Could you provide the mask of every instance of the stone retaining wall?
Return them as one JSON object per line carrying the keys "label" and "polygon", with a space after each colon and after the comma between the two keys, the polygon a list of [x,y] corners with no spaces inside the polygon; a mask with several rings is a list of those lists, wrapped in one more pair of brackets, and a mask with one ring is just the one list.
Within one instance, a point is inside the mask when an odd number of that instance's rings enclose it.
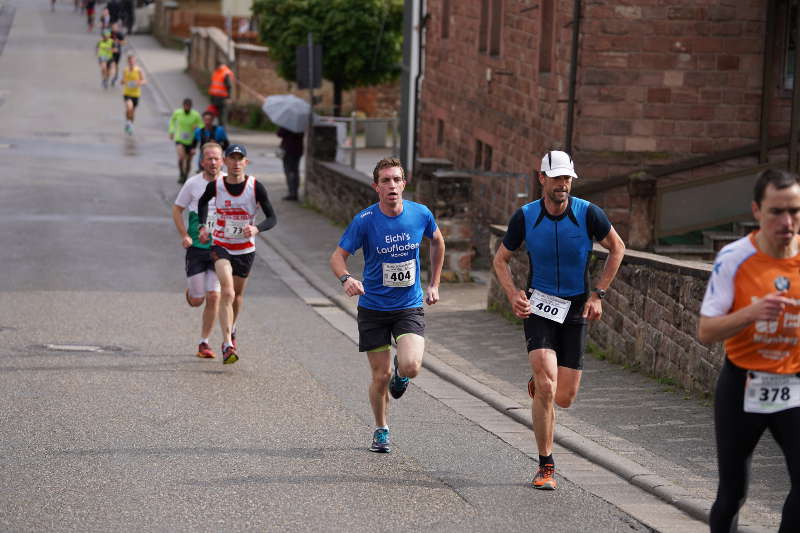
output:
{"label": "stone retaining wall", "polygon": [[306,195],[305,200],[314,207],[336,222],[344,224],[349,224],[353,217],[362,210],[377,201],[376,191],[372,187],[372,178],[355,169],[332,161],[325,161],[311,158],[309,162],[306,177]]}
{"label": "stone retaining wall", "polygon": [[[589,329],[589,338],[610,361],[633,366],[650,375],[674,381],[689,391],[711,393],[719,370],[724,360],[724,352],[720,343],[709,346],[702,345],[695,336],[699,311],[712,265],[687,261],[680,261],[649,253],[627,250],[622,265],[603,303],[603,315],[600,321],[592,323]],[[526,287],[529,266],[523,245],[513,255],[511,267],[517,287]],[[490,308],[510,313],[511,309],[501,287],[492,272],[488,302]],[[604,264],[606,253],[601,247],[595,246],[594,258],[590,266],[590,279],[597,279]],[[492,226],[491,253],[497,249],[505,233],[505,226]]]}

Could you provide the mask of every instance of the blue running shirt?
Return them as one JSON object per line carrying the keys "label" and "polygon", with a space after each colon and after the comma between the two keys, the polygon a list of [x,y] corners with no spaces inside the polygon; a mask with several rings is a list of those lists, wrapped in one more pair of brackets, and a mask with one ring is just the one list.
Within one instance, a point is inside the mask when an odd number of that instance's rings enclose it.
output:
{"label": "blue running shirt", "polygon": [[382,213],[377,203],[365,209],[356,215],[345,231],[339,243],[340,247],[352,255],[359,249],[363,250],[365,263],[362,282],[366,293],[359,298],[359,306],[374,310],[389,311],[421,307],[423,303],[423,293],[420,282],[420,269],[419,250],[423,237],[432,238],[437,226],[430,210],[424,205],[404,200],[402,213],[394,218]]}
{"label": "blue running shirt", "polygon": [[530,264],[529,287],[563,298],[585,295],[589,293],[588,270],[593,241],[602,241],[611,229],[611,224],[605,213],[597,206],[587,201],[571,196],[565,213],[555,217],[546,212],[542,200],[531,202],[518,209],[511,218],[503,244],[508,250],[514,251],[525,241]]}

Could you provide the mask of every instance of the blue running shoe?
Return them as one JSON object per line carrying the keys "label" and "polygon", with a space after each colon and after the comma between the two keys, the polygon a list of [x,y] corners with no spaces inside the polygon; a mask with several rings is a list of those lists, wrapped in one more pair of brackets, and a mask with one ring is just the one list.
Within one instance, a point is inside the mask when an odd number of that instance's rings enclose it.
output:
{"label": "blue running shoe", "polygon": [[407,388],[410,380],[408,377],[401,377],[398,373],[398,364],[397,357],[395,354],[394,361],[394,368],[392,376],[389,383],[389,389],[391,396],[395,399],[399,399],[403,395]]}
{"label": "blue running shoe", "polygon": [[390,453],[390,439],[389,430],[387,429],[377,428],[374,433],[372,443],[370,447],[370,451],[378,453]]}

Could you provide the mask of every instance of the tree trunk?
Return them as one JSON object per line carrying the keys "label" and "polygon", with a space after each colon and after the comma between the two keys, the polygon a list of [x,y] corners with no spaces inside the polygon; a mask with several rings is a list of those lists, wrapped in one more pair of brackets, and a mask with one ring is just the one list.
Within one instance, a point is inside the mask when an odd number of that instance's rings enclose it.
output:
{"label": "tree trunk", "polygon": [[333,105],[334,107],[333,112],[334,116],[341,116],[342,98],[342,87],[340,82],[334,80],[334,92]]}

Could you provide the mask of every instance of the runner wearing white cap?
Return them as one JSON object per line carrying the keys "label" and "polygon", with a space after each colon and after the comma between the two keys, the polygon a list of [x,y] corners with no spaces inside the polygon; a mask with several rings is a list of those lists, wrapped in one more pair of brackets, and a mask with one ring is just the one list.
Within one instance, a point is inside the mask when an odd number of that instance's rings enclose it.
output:
{"label": "runner wearing white cap", "polygon": [[[553,150],[543,156],[538,179],[542,189],[542,199],[521,206],[511,218],[506,235],[494,258],[494,269],[516,316],[523,319],[528,353],[533,375],[528,386],[533,401],[532,408],[534,432],[539,452],[540,466],[531,483],[538,489],[552,490],[556,488],[552,452],[555,421],[554,405],[564,408],[569,407],[577,395],[581,376],[587,321],[599,319],[602,313],[602,300],[618,269],[624,254],[625,246],[603,211],[594,204],[570,195],[572,180],[578,178],[571,158],[566,152]],[[509,265],[512,254],[524,241],[530,262],[528,290],[521,290],[514,285]],[[599,279],[592,286],[588,278],[588,267],[594,240],[610,251]]]}

